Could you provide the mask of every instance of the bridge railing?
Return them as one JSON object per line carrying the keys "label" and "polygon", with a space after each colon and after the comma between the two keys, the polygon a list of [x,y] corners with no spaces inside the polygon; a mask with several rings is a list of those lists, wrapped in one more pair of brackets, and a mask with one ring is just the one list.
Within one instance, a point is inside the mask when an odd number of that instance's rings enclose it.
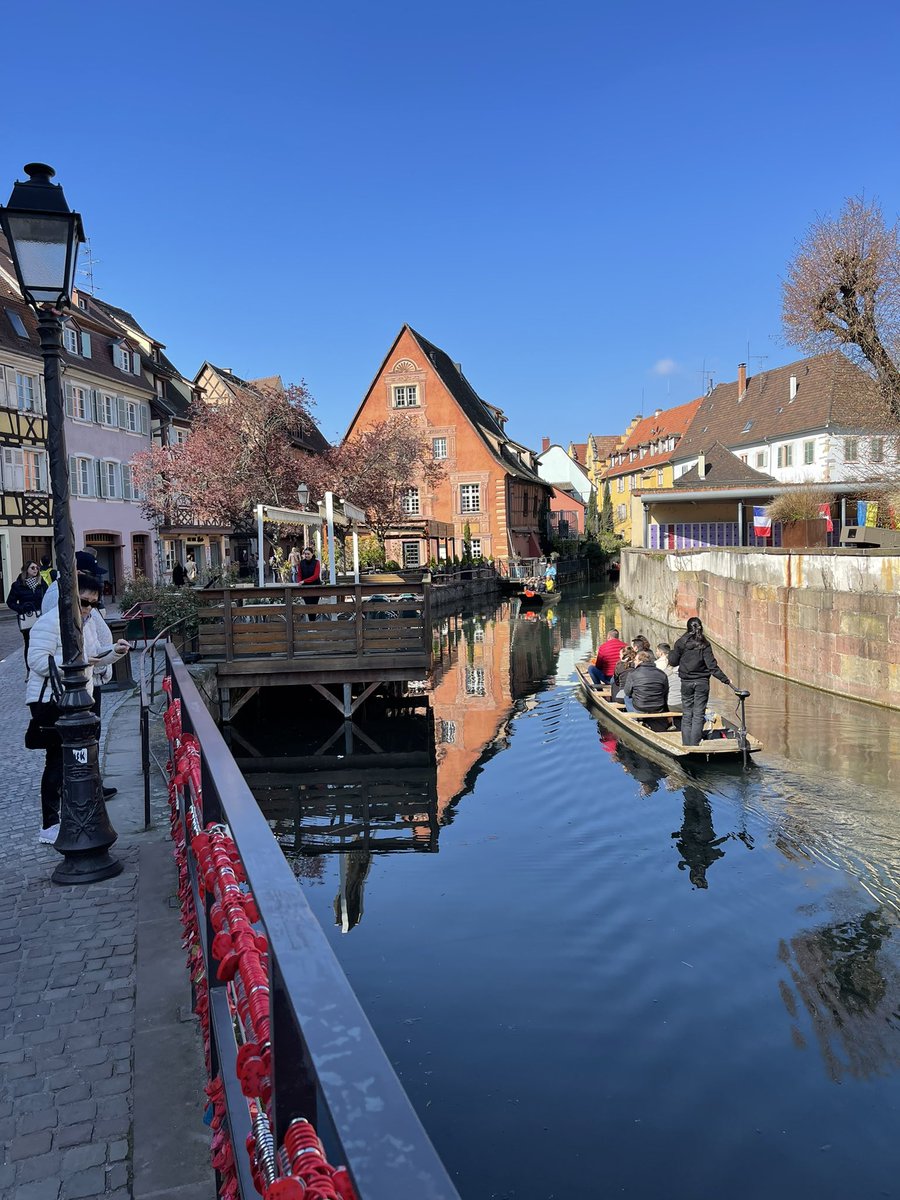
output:
{"label": "bridge railing", "polygon": [[273,585],[228,589],[206,588],[202,590],[203,603],[199,610],[199,652],[203,658],[228,662],[244,658],[346,657],[359,660],[374,655],[420,654],[430,648],[430,584],[419,584],[415,592],[404,592],[404,584],[352,583],[319,586]]}
{"label": "bridge railing", "polygon": [[167,672],[172,698],[180,701],[181,734],[194,734],[200,747],[200,787],[175,775],[176,799],[186,834],[187,865],[209,993],[210,1072],[224,1081],[225,1124],[231,1139],[238,1187],[245,1200],[257,1195],[244,1142],[251,1132],[251,1111],[239,1081],[234,998],[217,975],[221,963],[213,954],[214,920],[221,930],[221,907],[217,918],[214,897],[200,887],[187,809],[200,810],[202,827],[224,823],[231,835],[267,941],[268,1020],[271,1031],[271,1097],[267,1106],[275,1147],[282,1146],[292,1123],[301,1117],[315,1125],[330,1161],[346,1165],[359,1200],[458,1200],[458,1194],[392,1068],[301,889],[177,651],[166,645]]}

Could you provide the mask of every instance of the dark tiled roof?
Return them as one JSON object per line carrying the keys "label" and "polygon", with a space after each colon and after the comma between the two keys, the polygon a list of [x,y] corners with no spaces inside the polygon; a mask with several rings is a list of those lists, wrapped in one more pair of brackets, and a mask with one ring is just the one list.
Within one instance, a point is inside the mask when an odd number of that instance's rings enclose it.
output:
{"label": "dark tiled roof", "polygon": [[[831,426],[842,428],[882,428],[886,426],[876,385],[868,375],[838,351],[805,359],[749,377],[744,395],[739,398],[737,381],[717,385],[702,401],[690,428],[677,446],[676,458],[685,458],[700,453],[712,437],[725,446],[733,448],[769,440],[794,436]],[[790,376],[798,379],[795,399],[790,399]]]}
{"label": "dark tiled roof", "polygon": [[675,488],[726,487],[745,484],[759,486],[769,484],[776,485],[777,481],[771,475],[753,469],[719,442],[714,442],[704,451],[705,469],[702,479],[697,464],[674,481]]}
{"label": "dark tiled roof", "polygon": [[[499,410],[483,401],[473,389],[464,375],[445,352],[408,326],[411,334],[466,417],[485,442],[491,452],[510,474],[545,487],[546,483],[537,473],[523,463],[507,444],[510,440],[495,415]],[[499,450],[494,444],[495,440],[499,445]]]}

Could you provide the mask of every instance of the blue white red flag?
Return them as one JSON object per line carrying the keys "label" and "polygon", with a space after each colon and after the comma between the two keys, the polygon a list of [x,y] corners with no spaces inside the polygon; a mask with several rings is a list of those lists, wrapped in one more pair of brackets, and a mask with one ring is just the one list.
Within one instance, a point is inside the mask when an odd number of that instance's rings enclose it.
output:
{"label": "blue white red flag", "polygon": [[754,506],[753,513],[753,522],[754,534],[758,537],[771,537],[771,522],[764,506]]}

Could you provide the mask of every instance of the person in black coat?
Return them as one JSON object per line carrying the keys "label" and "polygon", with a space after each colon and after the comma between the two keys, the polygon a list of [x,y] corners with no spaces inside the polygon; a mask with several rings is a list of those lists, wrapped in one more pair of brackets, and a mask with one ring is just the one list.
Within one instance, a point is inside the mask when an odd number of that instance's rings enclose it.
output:
{"label": "person in black coat", "polygon": [[[669,681],[665,673],[654,665],[653,655],[649,650],[639,652],[636,657],[636,664],[633,670],[628,673],[624,686],[627,707],[633,707],[634,711],[641,713],[667,712]],[[666,730],[668,723],[668,718],[657,721],[642,722],[645,726],[658,732]]]}
{"label": "person in black coat", "polygon": [[687,631],[675,644],[669,655],[670,666],[678,667],[682,697],[682,744],[687,745],[699,745],[702,738],[703,727],[710,686],[710,677],[714,676],[729,687],[734,687],[716,661],[712,648],[704,633],[702,623],[699,618],[693,617],[687,623]]}
{"label": "person in black coat", "polygon": [[174,587],[184,587],[186,580],[186,576],[184,568],[180,562],[176,560],[175,564],[172,570],[172,582]]}
{"label": "person in black coat", "polygon": [[29,674],[27,665],[30,636],[30,631],[40,614],[43,597],[48,588],[41,575],[39,566],[34,560],[24,564],[22,571],[13,583],[7,598],[7,606],[17,614],[17,621],[24,640],[24,650],[26,666],[26,680]]}

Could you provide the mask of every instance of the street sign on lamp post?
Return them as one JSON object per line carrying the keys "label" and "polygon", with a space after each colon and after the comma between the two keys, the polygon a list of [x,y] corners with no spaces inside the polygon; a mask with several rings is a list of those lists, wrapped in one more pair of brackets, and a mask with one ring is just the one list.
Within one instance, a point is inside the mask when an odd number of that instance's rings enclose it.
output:
{"label": "street sign on lamp post", "polygon": [[108,879],[122,871],[122,864],[108,853],[118,836],[109,821],[103,796],[98,749],[99,719],[94,715],[88,689],[70,504],[62,386],[62,310],[71,303],[78,249],[85,239],[80,215],[69,210],[61,186],[51,183],[55,172],[47,164],[33,163],[25,166],[28,182],[16,182],[6,208],[0,207],[0,225],[7,239],[22,296],[35,311],[39,328],[47,410],[47,442],[53,511],[54,543],[59,580],[59,617],[63,659],[61,713],[56,724],[63,748],[63,779],[59,833],[54,848],[64,856],[51,878],[57,884],[88,883]]}

